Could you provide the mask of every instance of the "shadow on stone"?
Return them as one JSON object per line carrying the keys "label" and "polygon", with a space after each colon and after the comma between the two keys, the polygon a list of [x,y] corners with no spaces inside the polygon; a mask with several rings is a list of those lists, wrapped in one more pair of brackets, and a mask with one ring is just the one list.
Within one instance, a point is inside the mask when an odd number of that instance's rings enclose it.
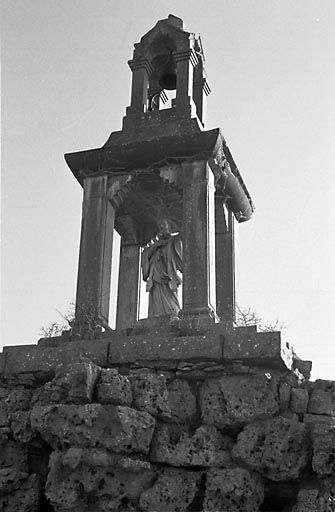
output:
{"label": "shadow on stone", "polygon": [[40,499],[38,508],[35,512],[55,512],[55,510],[45,496],[45,485],[48,473],[48,467],[50,454],[52,450],[50,446],[38,435],[28,444],[28,463],[30,472],[38,475],[40,482]]}
{"label": "shadow on stone", "polygon": [[260,512],[290,512],[295,504],[297,499],[297,491],[298,489],[296,485],[289,483],[282,483],[278,484],[272,483],[267,484],[269,485],[265,485],[265,497],[263,502],[260,508]]}
{"label": "shadow on stone", "polygon": [[55,512],[55,510],[52,506],[47,498],[43,495],[41,499],[39,507],[36,512]]}
{"label": "shadow on stone", "polygon": [[199,483],[198,490],[193,500],[190,504],[187,509],[187,512],[201,512],[203,509],[203,503],[205,495],[206,478],[206,474],[204,473],[201,478],[201,479]]}

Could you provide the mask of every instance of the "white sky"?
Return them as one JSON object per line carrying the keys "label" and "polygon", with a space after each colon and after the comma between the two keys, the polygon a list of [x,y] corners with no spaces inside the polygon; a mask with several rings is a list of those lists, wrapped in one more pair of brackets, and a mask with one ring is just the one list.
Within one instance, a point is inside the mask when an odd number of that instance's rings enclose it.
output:
{"label": "white sky", "polygon": [[238,226],[236,263],[238,304],[252,307],[267,323],[279,319],[286,324],[286,335],[301,358],[314,360],[313,378],[335,379],[335,273],[332,261],[335,253],[334,213],[335,101],[335,4],[333,0],[169,0],[121,1],[105,0],[2,0],[2,345],[36,343],[41,326],[59,318],[56,309],[64,312],[75,295],[81,213],[81,189],[67,167],[63,153],[103,146],[111,131],[119,130],[130,99],[131,74],[126,61],[132,57],[133,44],[159,20],[171,13],[183,18],[189,31],[200,32],[206,56],[206,67],[212,92],[208,102],[207,128],[221,128],[256,205],[256,212],[251,221]]}

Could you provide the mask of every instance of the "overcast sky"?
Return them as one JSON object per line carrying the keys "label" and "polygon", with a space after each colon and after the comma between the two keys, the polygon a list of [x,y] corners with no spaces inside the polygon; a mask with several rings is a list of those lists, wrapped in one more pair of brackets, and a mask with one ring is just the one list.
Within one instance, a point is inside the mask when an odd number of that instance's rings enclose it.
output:
{"label": "overcast sky", "polygon": [[335,4],[333,0],[168,0],[124,0],[2,0],[2,345],[36,343],[41,325],[60,319],[56,310],[65,311],[75,295],[80,229],[82,191],[64,161],[64,153],[98,147],[104,144],[111,131],[119,130],[130,99],[131,74],[126,61],[132,57],[133,44],[159,20],[171,13],[183,18],[188,30],[201,33],[206,59],[208,79],[212,92],[208,102],[207,129],[220,127],[256,206],[254,217],[248,222],[237,226],[237,298],[240,306],[253,308],[268,323],[278,319],[286,325],[285,335],[301,358],[314,360],[313,378],[335,379],[335,274],[333,261],[335,252],[334,212],[335,108]]}

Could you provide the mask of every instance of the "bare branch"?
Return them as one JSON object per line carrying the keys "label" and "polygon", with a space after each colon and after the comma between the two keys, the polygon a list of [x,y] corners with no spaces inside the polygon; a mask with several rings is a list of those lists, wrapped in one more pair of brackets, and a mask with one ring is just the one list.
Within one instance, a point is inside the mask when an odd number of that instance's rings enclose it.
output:
{"label": "bare branch", "polygon": [[235,327],[241,327],[256,326],[259,332],[267,332],[280,331],[286,328],[285,324],[277,319],[272,323],[264,323],[261,317],[253,310],[249,307],[247,308],[243,308],[237,305],[236,304],[235,311]]}

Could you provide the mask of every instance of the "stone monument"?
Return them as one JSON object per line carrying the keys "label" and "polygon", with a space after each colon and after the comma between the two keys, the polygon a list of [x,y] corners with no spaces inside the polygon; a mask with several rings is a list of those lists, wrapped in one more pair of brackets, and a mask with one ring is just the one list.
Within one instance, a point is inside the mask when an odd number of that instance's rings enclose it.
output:
{"label": "stone monument", "polygon": [[[204,114],[206,97],[210,92],[204,68],[204,54],[200,38],[184,30],[182,20],[170,14],[167,19],[161,20],[135,46],[133,57],[129,62],[132,73],[131,103],[123,120],[123,130],[112,133],[102,148],[70,153],[65,156],[68,165],[83,188],[83,212],[76,303],[76,323],[81,324],[88,310],[103,327],[108,325],[110,286],[110,275],[114,228],[121,236],[121,249],[116,330],[134,327],[138,319],[138,309],[141,249],[158,235],[157,219],[164,218],[170,223],[172,229],[180,234],[183,247],[182,306],[179,317],[208,322],[226,321],[232,323],[234,316],[234,218],[238,223],[249,220],[253,212],[253,203],[228,147],[219,129],[205,130]],[[169,91],[174,91],[175,96],[168,108],[161,109]]]}
{"label": "stone monument", "polygon": [[[56,337],[39,339],[38,344],[4,348],[0,356],[0,509],[9,512],[335,512],[335,382],[322,380],[309,382],[311,362],[299,359],[278,332],[258,332],[256,327],[234,328],[234,223],[249,220],[253,211],[253,203],[220,130],[204,130],[204,102],[210,91],[204,71],[204,54],[200,38],[184,30],[182,20],[172,15],[156,24],[135,46],[133,58],[129,63],[133,74],[131,100],[120,132],[113,132],[102,148],[67,154],[65,159],[84,191],[75,321],[71,329]],[[108,326],[111,261],[114,228],[121,236],[116,330]],[[148,319],[138,320],[140,278],[145,279],[149,295]],[[176,91],[171,105],[162,109],[171,91]],[[177,295],[182,282],[182,303]]]}

